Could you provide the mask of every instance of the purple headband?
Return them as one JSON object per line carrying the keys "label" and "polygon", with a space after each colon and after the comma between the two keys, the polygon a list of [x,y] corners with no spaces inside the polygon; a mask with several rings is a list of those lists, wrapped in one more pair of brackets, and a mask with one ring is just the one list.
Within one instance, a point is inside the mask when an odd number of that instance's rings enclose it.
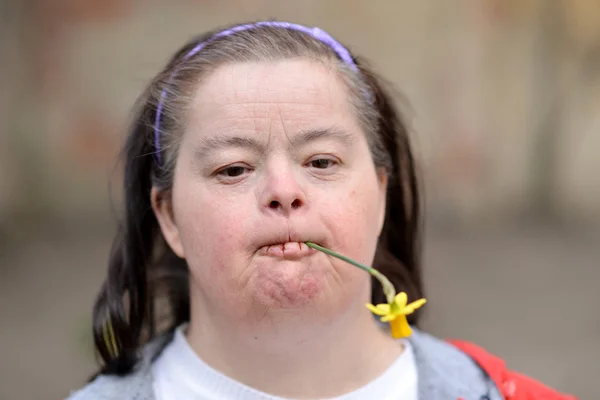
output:
{"label": "purple headband", "polygon": [[[184,56],[181,62],[183,63],[198,53],[209,43],[219,38],[231,35],[235,33],[248,30],[259,27],[272,27],[289,29],[305,33],[313,37],[332,48],[342,61],[357,73],[359,70],[350,53],[347,49],[326,32],[317,27],[311,28],[297,24],[285,22],[273,21],[264,21],[255,23],[240,25],[217,33],[208,39],[198,44]],[[159,165],[162,163],[160,152],[160,121],[166,95],[166,87],[161,92],[161,94],[156,113],[154,127],[154,142],[157,160]],[[177,71],[176,68],[170,76],[166,86],[170,84]]]}

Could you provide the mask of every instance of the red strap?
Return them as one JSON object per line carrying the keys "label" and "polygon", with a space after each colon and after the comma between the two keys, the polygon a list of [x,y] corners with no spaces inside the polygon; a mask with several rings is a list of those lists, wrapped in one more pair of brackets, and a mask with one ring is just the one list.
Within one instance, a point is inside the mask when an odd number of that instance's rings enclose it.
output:
{"label": "red strap", "polygon": [[504,361],[498,357],[491,354],[482,348],[475,345],[469,342],[457,340],[449,340],[447,341],[471,357],[490,377],[495,383],[505,400],[578,400],[573,396],[561,394],[550,388],[526,376],[513,371],[508,370]]}

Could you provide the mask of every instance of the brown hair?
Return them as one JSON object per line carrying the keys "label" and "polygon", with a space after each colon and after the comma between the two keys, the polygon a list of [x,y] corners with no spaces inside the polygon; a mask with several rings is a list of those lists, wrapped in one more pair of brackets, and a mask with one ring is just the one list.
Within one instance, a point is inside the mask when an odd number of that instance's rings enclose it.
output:
{"label": "brown hair", "polygon": [[[94,305],[93,329],[96,349],[104,363],[101,373],[127,374],[133,369],[141,346],[160,333],[171,331],[177,326],[189,320],[190,307],[187,264],[173,253],[163,238],[150,204],[150,191],[155,187],[168,194],[172,184],[173,170],[178,148],[178,142],[193,92],[204,78],[220,65],[237,62],[306,58],[331,65],[348,87],[350,100],[365,131],[375,166],[386,169],[389,176],[385,221],[373,265],[388,277],[398,290],[406,291],[410,300],[423,297],[420,264],[421,207],[415,164],[406,127],[381,81],[360,59],[354,58],[358,72],[347,66],[329,46],[305,33],[278,27],[258,27],[210,41],[199,53],[183,61],[193,47],[215,35],[211,32],[190,42],[177,52],[164,69],[150,84],[138,101],[137,112],[123,151],[125,162],[124,189],[125,211],[111,252],[107,276]],[[157,105],[163,91],[167,94],[163,99],[159,148],[154,145],[154,127]],[[373,303],[385,302],[380,286],[374,280],[372,293]],[[417,324],[419,311],[409,317],[410,323]],[[114,341],[106,340],[108,326]],[[156,151],[160,151],[162,163],[157,162]]]}

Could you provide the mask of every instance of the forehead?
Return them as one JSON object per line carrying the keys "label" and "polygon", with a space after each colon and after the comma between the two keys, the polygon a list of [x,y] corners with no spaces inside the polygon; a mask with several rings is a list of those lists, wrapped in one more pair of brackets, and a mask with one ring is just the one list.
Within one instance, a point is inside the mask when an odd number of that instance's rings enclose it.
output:
{"label": "forehead", "polygon": [[333,67],[319,62],[307,60],[287,60],[274,62],[255,62],[239,63],[221,66],[209,75],[199,86],[195,94],[190,120],[192,126],[203,131],[215,132],[224,129],[255,129],[263,124],[265,129],[272,129],[274,123],[278,121],[284,129],[303,129],[315,124],[335,124],[341,127],[351,125],[356,126],[348,96],[349,92]]}

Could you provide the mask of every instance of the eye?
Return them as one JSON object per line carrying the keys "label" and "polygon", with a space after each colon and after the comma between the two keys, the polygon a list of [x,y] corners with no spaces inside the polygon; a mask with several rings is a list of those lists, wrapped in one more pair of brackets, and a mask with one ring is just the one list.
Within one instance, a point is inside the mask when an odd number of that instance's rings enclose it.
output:
{"label": "eye", "polygon": [[252,170],[250,167],[244,165],[235,164],[226,166],[216,171],[214,174],[222,183],[236,183],[244,179]]}
{"label": "eye", "polygon": [[240,176],[245,172],[249,169],[248,168],[241,166],[229,166],[219,171],[218,174],[224,177],[236,177]]}
{"label": "eye", "polygon": [[336,164],[334,160],[323,158],[318,158],[320,159],[315,159],[310,161],[308,164],[312,167],[318,169],[326,169],[331,167],[335,165]]}

